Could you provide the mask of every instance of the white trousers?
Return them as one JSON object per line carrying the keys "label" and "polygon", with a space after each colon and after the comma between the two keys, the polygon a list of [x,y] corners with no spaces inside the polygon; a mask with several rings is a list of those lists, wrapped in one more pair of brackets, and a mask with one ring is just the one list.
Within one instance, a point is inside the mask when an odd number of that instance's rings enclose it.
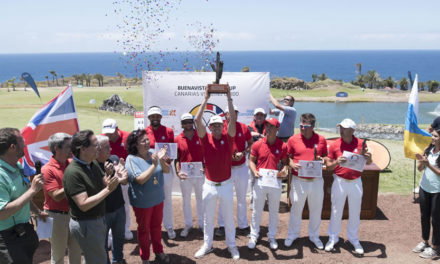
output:
{"label": "white trousers", "polygon": [[266,199],[266,197],[268,198],[269,212],[269,216],[268,239],[275,239],[277,231],[278,223],[279,206],[280,202],[281,194],[281,189],[274,188],[270,187],[261,186],[256,183],[259,181],[256,181],[253,190],[253,207],[251,225],[251,238],[257,240],[259,236],[260,226],[263,211]]}
{"label": "white trousers", "polygon": [[188,178],[190,179],[180,180],[180,184],[182,196],[182,204],[185,223],[185,226],[192,226],[193,224],[192,212],[191,199],[192,190],[194,187],[194,191],[196,200],[197,214],[198,226],[203,228],[203,207],[202,194],[203,190],[204,178]]}
{"label": "white trousers", "polygon": [[338,242],[341,229],[343,211],[346,199],[348,197],[349,215],[347,230],[347,236],[349,241],[353,244],[359,242],[358,232],[360,224],[360,215],[363,191],[362,181],[360,177],[354,180],[348,181],[333,174],[334,179],[331,191],[331,214],[328,231],[329,240],[336,242]]}
{"label": "white trousers", "polygon": [[220,203],[225,223],[226,243],[229,248],[236,246],[235,235],[235,227],[233,215],[233,188],[231,179],[224,181],[220,186],[216,186],[206,179],[203,188],[203,201],[204,223],[204,243],[208,248],[212,247],[213,240],[215,211],[217,206],[217,200]]}
{"label": "white trousers", "polygon": [[[231,177],[234,187],[236,195],[237,205],[236,216],[237,220],[237,224],[240,229],[249,227],[247,216],[247,204],[246,197],[248,186],[249,179],[248,168],[245,164],[235,167],[233,166],[231,170]],[[223,211],[220,204],[218,212],[218,226],[224,226],[224,222],[222,213]]]}
{"label": "white trousers", "polygon": [[164,191],[165,195],[163,211],[163,224],[165,228],[166,229],[173,228],[173,222],[172,201],[172,193],[173,177],[174,175],[172,171],[173,168],[170,169],[172,170],[168,173],[163,173],[164,179]]}
{"label": "white trousers", "polygon": [[129,184],[125,184],[127,185],[121,185],[122,192],[125,205],[124,203],[124,205],[126,217],[125,229],[125,233],[128,233],[130,230],[130,203],[128,193]]}
{"label": "white trousers", "polygon": [[292,200],[292,205],[290,213],[289,226],[287,238],[293,240],[299,237],[301,228],[302,214],[306,199],[308,200],[309,216],[309,224],[308,229],[309,239],[312,240],[319,239],[319,229],[321,221],[321,217],[324,193],[323,188],[324,182],[322,178],[317,178],[312,181],[307,181],[294,176],[292,178],[292,187],[290,193],[290,197]]}

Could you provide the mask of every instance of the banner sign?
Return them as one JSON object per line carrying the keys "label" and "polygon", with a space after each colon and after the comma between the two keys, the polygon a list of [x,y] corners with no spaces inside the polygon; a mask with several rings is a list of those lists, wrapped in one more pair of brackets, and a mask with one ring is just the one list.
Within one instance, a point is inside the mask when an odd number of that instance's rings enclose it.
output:
{"label": "banner sign", "polygon": [[[157,106],[161,108],[162,114],[162,124],[173,129],[175,135],[182,133],[180,118],[183,113],[190,113],[195,116],[203,100],[206,86],[214,81],[216,76],[215,72],[168,72],[143,72],[143,102],[144,112],[145,114],[151,106]],[[262,108],[269,113],[269,100],[270,76],[268,72],[224,72],[222,76],[221,83],[228,83],[230,86],[233,103],[239,109],[238,121],[248,125],[253,121],[253,112],[255,108]],[[206,125],[212,115],[219,115],[224,116],[224,112],[227,105],[226,94],[212,94],[203,115],[203,119]],[[144,117],[145,126],[150,125],[146,113]]]}

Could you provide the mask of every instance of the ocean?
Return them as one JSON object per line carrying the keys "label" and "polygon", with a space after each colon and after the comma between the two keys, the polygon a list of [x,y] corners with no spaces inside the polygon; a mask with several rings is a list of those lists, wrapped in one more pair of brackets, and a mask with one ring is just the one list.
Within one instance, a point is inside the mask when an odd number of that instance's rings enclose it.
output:
{"label": "ocean", "polygon": [[[386,50],[380,51],[235,51],[226,51],[221,53],[224,64],[224,71],[241,71],[242,67],[247,66],[254,72],[270,72],[271,77],[293,76],[308,81],[312,81],[312,74],[318,74],[325,73],[330,79],[349,81],[356,78],[356,64],[361,63],[364,75],[368,70],[376,70],[384,78],[390,76],[397,80],[408,76],[408,70],[413,74],[418,73],[420,81],[435,80],[440,80],[440,50],[398,50],[394,51]],[[135,69],[142,65],[130,61],[130,56],[119,53],[64,53],[62,54],[0,54],[0,83],[14,77],[18,80],[23,72],[29,72],[37,81],[44,81],[46,75],[51,79],[50,71],[54,71],[59,75],[70,76],[74,74],[88,73],[92,74],[99,73],[106,75],[114,75],[118,72],[131,77],[142,75]],[[153,70],[163,70],[168,69],[176,71],[200,69],[204,57],[196,52],[176,52],[167,54],[152,54],[148,60]],[[135,61],[142,61],[138,56]]]}

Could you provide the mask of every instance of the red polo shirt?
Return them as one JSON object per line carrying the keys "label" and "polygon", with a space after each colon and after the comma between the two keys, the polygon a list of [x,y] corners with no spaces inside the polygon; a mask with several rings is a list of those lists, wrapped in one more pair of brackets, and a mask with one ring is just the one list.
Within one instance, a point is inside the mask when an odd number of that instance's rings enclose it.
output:
{"label": "red polo shirt", "polygon": [[287,157],[287,145],[281,140],[277,138],[275,142],[271,146],[267,141],[266,137],[254,143],[251,148],[251,155],[257,158],[256,166],[257,172],[261,168],[274,170],[278,170],[277,166],[279,161]]}
{"label": "red polo shirt", "polygon": [[183,132],[177,136],[174,141],[177,145],[177,149],[180,162],[203,162],[203,151],[201,141],[196,131],[194,135],[191,140],[185,136]]}
{"label": "red polo shirt", "polygon": [[[359,154],[362,149],[362,140],[360,140],[354,136],[350,144],[348,144],[340,138],[333,142],[329,147],[329,153],[328,157],[335,160],[340,156],[342,156],[344,150],[353,153]],[[338,176],[350,180],[356,179],[361,176],[361,172],[357,171],[337,165],[334,170],[334,173]]]}
{"label": "red polo shirt", "polygon": [[[234,138],[233,150],[233,154],[235,151],[239,152],[243,152],[246,148],[246,142],[252,138],[249,128],[245,124],[238,122],[236,122],[236,134]],[[237,161],[232,161],[232,166],[238,166],[243,164],[247,161],[245,155],[241,160]],[[228,122],[224,121],[224,133],[227,133],[227,123]]]}
{"label": "red polo shirt", "polygon": [[172,129],[161,125],[160,126],[157,130],[153,130],[153,129],[150,124],[146,129],[147,135],[150,141],[150,148],[154,149],[155,148],[155,144],[156,142],[163,143],[174,143],[174,133]]}
{"label": "red polo shirt", "polygon": [[67,199],[65,198],[58,202],[53,199],[48,193],[55,190],[62,189],[63,187],[63,176],[66,168],[70,163],[69,159],[64,165],[60,163],[52,156],[48,163],[47,163],[42,167],[41,172],[43,173],[44,181],[44,185],[43,187],[45,199],[44,203],[43,208],[47,210],[55,210],[59,211],[68,212],[69,210]]}
{"label": "red polo shirt", "polygon": [[[296,134],[289,138],[287,145],[288,149],[288,153],[295,163],[298,163],[299,160],[314,160],[314,154],[315,144],[317,151],[317,155],[322,157],[327,156],[327,145],[326,141],[324,137],[314,132],[311,138],[307,139],[301,134]],[[298,172],[292,169],[292,173],[296,176],[298,175]],[[300,177],[303,178],[312,178],[310,177]]]}
{"label": "red polo shirt", "polygon": [[[111,149],[111,155],[115,155],[119,157],[119,158],[123,158],[125,160],[128,155],[128,153],[126,147],[126,140],[130,133],[125,131],[123,131],[118,128],[118,132],[119,136],[117,140],[114,142],[113,143],[110,139],[109,142]],[[106,134],[101,134],[104,135]]]}
{"label": "red polo shirt", "polygon": [[231,177],[231,166],[233,150],[233,144],[234,138],[230,137],[227,133],[223,133],[219,140],[215,139],[210,133],[206,133],[205,137],[201,138],[201,140],[204,156],[205,162],[206,178],[211,181],[216,182],[221,182],[227,180]]}

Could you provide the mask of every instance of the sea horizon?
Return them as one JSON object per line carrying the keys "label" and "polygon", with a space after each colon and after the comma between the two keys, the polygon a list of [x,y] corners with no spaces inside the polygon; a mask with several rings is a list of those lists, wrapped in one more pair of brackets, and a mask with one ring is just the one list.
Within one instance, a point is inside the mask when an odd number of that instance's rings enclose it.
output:
{"label": "sea horizon", "polygon": [[[390,76],[397,81],[404,77],[408,78],[408,71],[412,72],[413,78],[417,72],[420,81],[435,80],[440,80],[440,49],[397,49],[361,50],[302,50],[220,51],[224,65],[224,71],[240,71],[243,67],[248,66],[252,72],[270,72],[271,77],[295,77],[310,82],[313,74],[320,74],[325,73],[327,77],[336,80],[342,80],[348,82],[355,79],[357,75],[356,63],[361,63],[363,75],[370,70],[376,70],[384,79]],[[75,74],[88,73],[92,74],[100,73],[106,76],[115,76],[118,72],[130,77],[141,76],[140,69],[147,69],[141,54],[134,53],[125,55],[121,52],[71,52],[49,53],[8,53],[0,54],[0,82],[4,82],[14,77],[18,80],[22,72],[28,72],[38,81],[44,81],[46,76],[52,78],[48,71],[55,71],[60,79],[61,74],[66,77]],[[179,51],[167,52],[150,52],[147,59],[150,63],[150,70],[192,71],[199,70],[207,65],[202,65],[205,58],[199,52],[191,51]],[[131,54],[134,59],[130,61]]]}

